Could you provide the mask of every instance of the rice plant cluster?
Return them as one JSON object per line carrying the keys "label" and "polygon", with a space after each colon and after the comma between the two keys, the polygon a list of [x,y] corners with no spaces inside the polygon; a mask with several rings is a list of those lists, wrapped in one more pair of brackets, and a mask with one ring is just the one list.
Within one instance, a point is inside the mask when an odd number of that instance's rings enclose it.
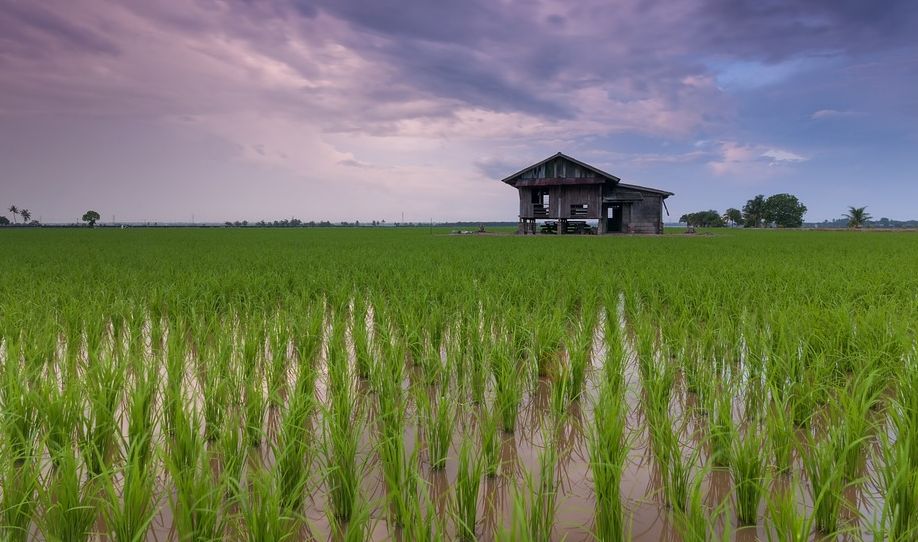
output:
{"label": "rice plant cluster", "polygon": [[761,540],[798,541],[839,537],[903,542],[918,539],[918,238],[911,234],[728,232],[708,237],[566,238],[462,237],[424,229],[268,230],[8,231],[0,239],[0,537],[4,540],[534,540],[730,540],[751,534]]}

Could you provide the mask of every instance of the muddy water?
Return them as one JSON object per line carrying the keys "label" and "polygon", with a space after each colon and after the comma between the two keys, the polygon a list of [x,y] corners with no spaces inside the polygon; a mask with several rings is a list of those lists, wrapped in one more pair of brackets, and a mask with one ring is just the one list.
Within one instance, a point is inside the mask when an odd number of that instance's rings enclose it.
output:
{"label": "muddy water", "polygon": [[[510,523],[513,488],[521,485],[527,472],[537,477],[540,455],[549,437],[559,453],[556,470],[558,496],[552,540],[593,541],[592,526],[595,506],[586,435],[592,420],[591,404],[597,393],[590,377],[584,397],[570,405],[562,425],[546,432],[544,420],[551,416],[551,383],[543,378],[535,382],[524,397],[515,433],[501,435],[501,467],[498,476],[484,479],[480,488],[477,533],[480,540],[492,540],[496,532]],[[626,397],[629,407],[626,422],[631,441],[620,490],[632,538],[637,541],[680,540],[662,496],[658,466],[648,443],[647,424],[641,405],[641,387],[630,339],[625,334],[624,347],[628,360],[625,365]],[[403,539],[398,529],[387,524],[385,503],[386,489],[379,461],[375,454],[375,399],[365,381],[356,384],[365,418],[365,430],[361,432],[360,459],[365,465],[361,485],[363,498],[371,504],[372,540]],[[431,470],[413,410],[408,413],[404,442],[409,455],[416,446],[421,446],[420,468],[427,483],[426,494],[438,517],[451,518],[450,504],[457,473],[458,446],[464,434],[475,433],[476,406],[461,409],[465,414],[454,425],[452,447],[444,470]],[[843,513],[843,522],[859,535],[850,538],[870,539],[868,526],[876,516],[883,497],[869,480],[874,478],[873,454],[867,452],[863,469],[866,482],[845,490],[847,508]],[[695,457],[695,473],[700,473],[708,461],[702,423],[693,413],[694,396],[684,390],[684,384],[677,378],[671,407],[674,419],[682,421],[679,434],[685,458]],[[317,456],[312,458],[311,492],[304,508],[306,523],[301,538],[316,540],[333,540]],[[149,530],[147,541],[177,541],[170,504],[174,491],[167,475],[159,474],[160,509]],[[706,505],[713,508],[724,505],[731,510],[732,484],[729,472],[723,469],[705,469],[702,489]],[[793,471],[800,479],[797,501],[801,510],[812,511],[812,502],[798,453],[795,457]],[[249,468],[269,468],[275,463],[271,445],[265,444],[249,451]],[[735,529],[734,541],[767,540],[761,519],[765,513],[764,503],[760,508],[760,525]],[[275,442],[280,419],[277,408],[268,408],[264,421],[265,443]],[[594,343],[593,371],[599,370],[606,353],[601,326],[608,324],[601,322]],[[325,344],[323,343],[316,397],[325,403]],[[784,491],[791,479],[787,476],[775,477],[769,491]],[[191,385],[189,402],[201,406],[200,388]],[[446,520],[449,539],[454,533],[451,519]],[[743,408],[738,397],[733,408],[738,414]],[[227,536],[238,538],[233,526]],[[321,423],[317,418],[312,424],[320,431]],[[801,434],[799,449],[803,449],[804,438]],[[122,417],[122,432],[128,430]],[[878,446],[874,439],[867,448]],[[103,532],[104,523],[96,527]],[[33,538],[41,539],[36,530]]]}

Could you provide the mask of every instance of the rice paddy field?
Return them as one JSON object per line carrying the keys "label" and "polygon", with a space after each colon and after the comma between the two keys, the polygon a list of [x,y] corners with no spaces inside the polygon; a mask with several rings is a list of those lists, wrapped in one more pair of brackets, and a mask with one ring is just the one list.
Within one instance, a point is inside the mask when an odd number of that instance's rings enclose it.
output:
{"label": "rice paddy field", "polygon": [[21,230],[0,232],[0,537],[5,540],[79,541],[480,540],[516,541],[721,540],[805,541],[829,539],[911,541],[918,539],[918,235],[912,233],[723,231],[713,235],[632,237],[452,236],[434,229],[279,229]]}

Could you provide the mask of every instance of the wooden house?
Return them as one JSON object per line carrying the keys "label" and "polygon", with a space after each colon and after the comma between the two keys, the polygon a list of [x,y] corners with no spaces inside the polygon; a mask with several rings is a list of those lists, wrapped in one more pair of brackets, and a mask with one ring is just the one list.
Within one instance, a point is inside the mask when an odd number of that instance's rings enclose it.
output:
{"label": "wooden house", "polygon": [[663,213],[666,198],[675,194],[663,190],[622,183],[619,178],[559,152],[555,155],[523,169],[501,180],[519,191],[519,233],[537,233],[537,221],[546,221],[542,227],[558,233],[581,231],[588,220],[597,220],[597,233],[636,233],[659,234],[663,232]]}

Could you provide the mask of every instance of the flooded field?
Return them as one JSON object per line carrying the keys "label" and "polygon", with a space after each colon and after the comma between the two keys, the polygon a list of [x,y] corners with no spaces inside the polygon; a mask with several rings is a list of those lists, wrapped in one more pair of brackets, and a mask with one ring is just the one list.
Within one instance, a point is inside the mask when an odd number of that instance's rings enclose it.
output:
{"label": "flooded field", "polygon": [[19,264],[0,279],[0,399],[4,413],[0,464],[0,528],[9,540],[637,540],[914,540],[918,534],[918,361],[915,348],[918,297],[918,236],[814,235],[801,232],[737,232],[709,238],[459,238],[410,231],[292,231],[15,232],[4,257]]}

